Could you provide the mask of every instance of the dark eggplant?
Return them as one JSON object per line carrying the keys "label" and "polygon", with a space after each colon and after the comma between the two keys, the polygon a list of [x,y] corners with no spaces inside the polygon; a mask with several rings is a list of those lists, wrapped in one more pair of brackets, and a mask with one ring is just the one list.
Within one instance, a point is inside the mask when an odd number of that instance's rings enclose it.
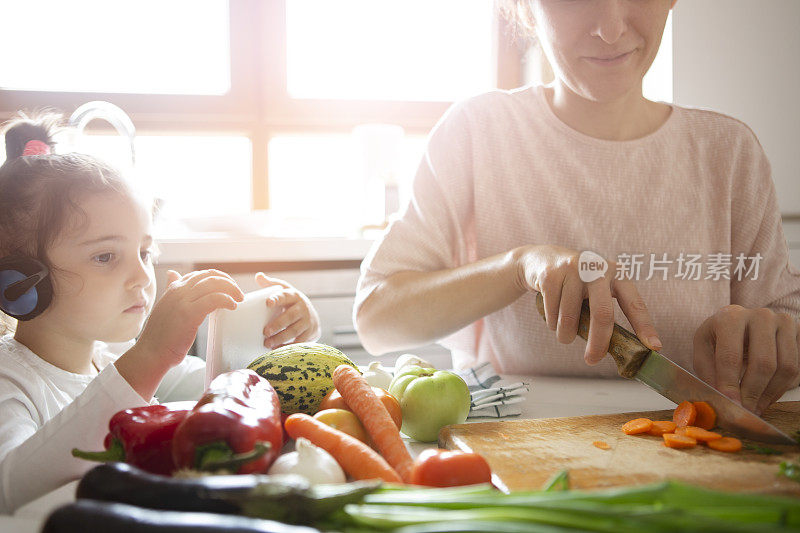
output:
{"label": "dark eggplant", "polygon": [[211,475],[193,478],[178,478],[148,473],[126,463],[104,463],[87,472],[78,484],[76,495],[81,498],[121,503],[153,509],[226,514],[237,514],[292,523],[309,524],[350,503],[357,503],[380,486],[380,481],[362,481],[344,484],[311,486],[305,479],[295,476],[273,476],[252,474],[236,475]]}
{"label": "dark eggplant", "polygon": [[60,507],[50,514],[43,527],[42,533],[318,533],[317,529],[304,526],[289,525],[274,521],[240,516],[196,512],[162,511],[142,508],[124,504],[102,502],[86,499]]}

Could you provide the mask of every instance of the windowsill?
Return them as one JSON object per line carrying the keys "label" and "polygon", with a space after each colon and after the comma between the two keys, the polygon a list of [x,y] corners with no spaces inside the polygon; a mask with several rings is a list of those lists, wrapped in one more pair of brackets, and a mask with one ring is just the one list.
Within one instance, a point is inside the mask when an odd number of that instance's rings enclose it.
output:
{"label": "windowsill", "polygon": [[170,264],[187,264],[210,263],[323,261],[363,261],[374,239],[362,238],[330,237],[289,237],[285,238],[253,235],[241,236],[218,233],[198,233],[193,235],[158,238],[160,253],[158,260],[159,265]]}

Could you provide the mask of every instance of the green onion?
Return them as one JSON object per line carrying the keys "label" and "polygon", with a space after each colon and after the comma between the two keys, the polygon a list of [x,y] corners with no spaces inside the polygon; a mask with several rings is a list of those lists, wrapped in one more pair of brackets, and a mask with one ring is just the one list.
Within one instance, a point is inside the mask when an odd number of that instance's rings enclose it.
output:
{"label": "green onion", "polygon": [[[548,533],[567,531],[594,531],[603,533],[762,532],[800,530],[800,500],[784,497],[722,492],[674,482],[666,482],[649,485],[589,491],[581,490],[552,490],[553,484],[548,484],[549,491],[524,491],[505,494],[484,485],[440,489],[432,488],[386,488],[365,496],[363,503],[346,505],[344,509],[330,516],[323,529],[333,529],[349,533],[390,530],[400,533],[475,532],[515,533],[525,531]],[[558,478],[562,483],[566,476],[559,474]]]}
{"label": "green onion", "polygon": [[557,473],[546,483],[541,491],[548,492],[560,490],[569,490],[569,475],[568,470],[562,470]]}

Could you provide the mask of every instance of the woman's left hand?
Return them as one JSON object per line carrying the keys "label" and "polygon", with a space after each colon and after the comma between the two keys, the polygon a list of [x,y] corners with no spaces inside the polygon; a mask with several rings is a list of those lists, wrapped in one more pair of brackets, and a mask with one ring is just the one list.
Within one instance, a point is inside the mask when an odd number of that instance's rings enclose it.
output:
{"label": "woman's left hand", "polygon": [[264,346],[271,349],[295,342],[313,342],[318,340],[321,333],[319,316],[307,296],[285,281],[267,276],[260,271],[255,278],[260,287],[279,286],[281,290],[266,300],[267,307],[279,309],[264,327]]}
{"label": "woman's left hand", "polygon": [[699,377],[727,396],[739,402],[746,408],[760,415],[788,389],[797,386],[800,373],[800,326],[797,319],[785,313],[777,313],[767,308],[748,309],[738,305],[729,305],[722,308],[703,322],[694,335],[694,370]]}

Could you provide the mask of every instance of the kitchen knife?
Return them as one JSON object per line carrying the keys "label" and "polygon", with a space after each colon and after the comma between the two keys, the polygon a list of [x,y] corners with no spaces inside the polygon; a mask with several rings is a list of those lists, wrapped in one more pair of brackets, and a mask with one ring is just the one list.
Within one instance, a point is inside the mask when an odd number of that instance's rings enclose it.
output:
{"label": "kitchen knife", "polygon": [[[778,444],[798,444],[795,440],[695,376],[663,355],[646,347],[635,334],[615,323],[608,350],[617,365],[619,376],[640,381],[668,399],[678,404],[684,401],[707,401],[717,412],[717,425],[738,435],[757,441]],[[578,326],[578,335],[587,341],[590,317],[588,300],[584,300]],[[536,304],[541,316],[545,317],[542,293],[536,293]]]}

